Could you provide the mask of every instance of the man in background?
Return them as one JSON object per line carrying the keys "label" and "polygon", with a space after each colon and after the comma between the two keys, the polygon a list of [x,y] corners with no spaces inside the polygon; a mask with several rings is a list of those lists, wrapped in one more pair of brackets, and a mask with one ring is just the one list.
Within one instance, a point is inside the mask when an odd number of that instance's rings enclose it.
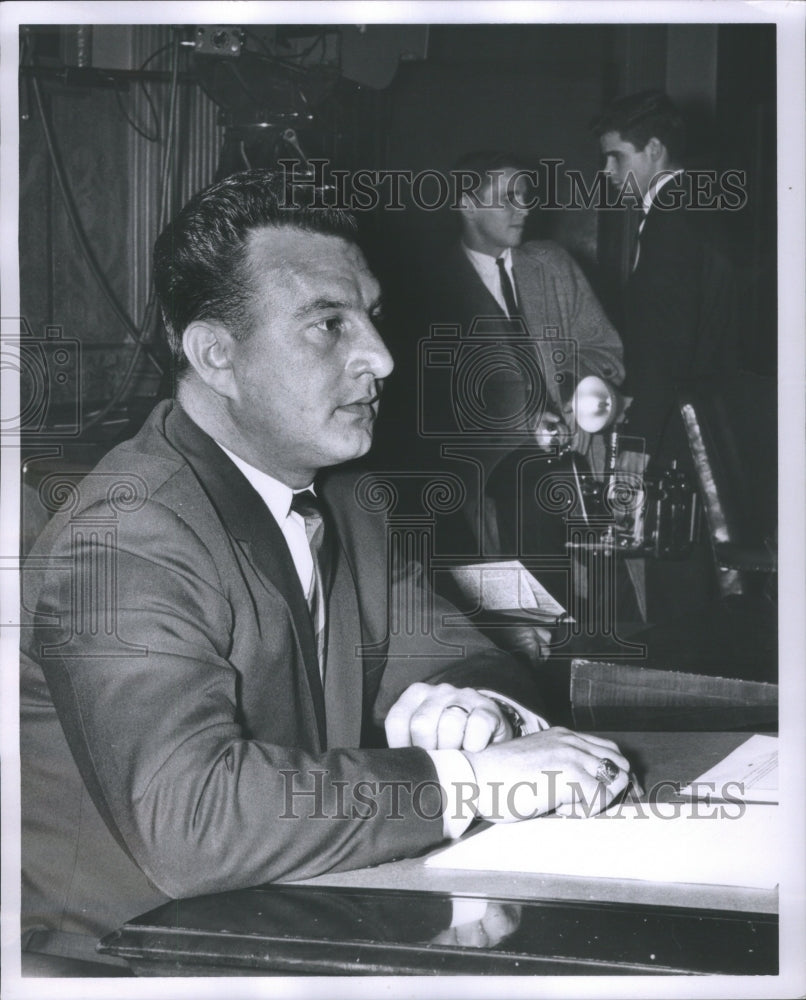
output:
{"label": "man in background", "polygon": [[[523,241],[524,230],[533,201],[528,173],[514,153],[483,151],[466,154],[454,167],[454,176],[474,178],[473,188],[462,195],[459,211],[461,234],[438,271],[440,289],[436,289],[430,314],[433,323],[458,323],[464,337],[472,336],[474,324],[481,318],[503,320],[502,331],[513,328],[505,324],[523,323],[537,365],[531,370],[513,371],[501,381],[497,400],[495,384],[491,383],[490,405],[508,413],[529,412],[527,400],[536,372],[542,376],[545,395],[543,412],[533,428],[537,445],[550,446],[569,402],[573,379],[594,373],[617,387],[624,378],[621,340],[602,309],[580,268],[563,248],[551,241]],[[556,351],[557,344],[570,341],[576,346],[576,359],[567,351]]]}
{"label": "man in background", "polygon": [[[555,503],[542,507],[535,494],[547,475],[556,473],[566,486],[574,480],[565,447],[572,448],[580,473],[575,480],[603,471],[605,450],[601,435],[594,438],[575,427],[569,404],[578,380],[594,374],[616,387],[624,378],[621,342],[578,265],[564,249],[550,240],[524,240],[525,225],[535,200],[530,172],[515,153],[500,151],[477,151],[461,157],[452,170],[456,188],[462,192],[458,208],[459,238],[434,265],[426,319],[431,330],[443,326],[459,328],[456,388],[450,399],[429,391],[424,382],[423,403],[427,413],[450,408],[461,439],[461,412],[474,406],[480,420],[466,438],[479,444],[477,455],[483,476],[481,513],[468,506],[469,520],[477,524],[484,554],[566,556],[566,524]],[[563,577],[548,584],[563,605],[569,600],[568,581]],[[449,428],[451,413],[442,419]]]}
{"label": "man in background", "polygon": [[624,319],[621,331],[624,344],[626,375],[625,390],[633,399],[624,433],[639,438],[654,471],[660,471],[673,460],[688,464],[688,450],[676,403],[680,385],[731,367],[737,319],[737,300],[734,273],[726,257],[716,248],[715,209],[721,202],[717,194],[684,170],[685,128],[682,116],[668,96],[654,89],[616,99],[594,122],[593,129],[599,140],[609,182],[626,195],[629,191],[640,203],[624,298]]}

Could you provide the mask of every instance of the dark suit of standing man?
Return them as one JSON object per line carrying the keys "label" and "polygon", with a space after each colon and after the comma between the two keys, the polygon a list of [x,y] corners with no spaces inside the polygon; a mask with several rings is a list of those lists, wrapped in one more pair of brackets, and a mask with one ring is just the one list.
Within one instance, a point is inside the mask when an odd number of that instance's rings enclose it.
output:
{"label": "dark suit of standing man", "polygon": [[[155,281],[179,375],[176,401],[159,403],[136,438],[114,449],[73,491],[73,502],[46,527],[24,573],[25,608],[34,615],[23,639],[22,680],[23,948],[51,956],[91,959],[96,937],[171,896],[179,898],[370,864],[419,852],[463,831],[475,814],[502,819],[490,783],[535,782],[531,808],[536,813],[569,801],[572,779],[592,798],[602,755],[621,769],[607,796],[624,788],[628,763],[611,742],[543,727],[529,674],[469,628],[444,628],[438,599],[419,635],[389,624],[432,600],[416,564],[389,564],[385,523],[353,478],[316,473],[364,454],[370,446],[381,386],[393,363],[374,325],[380,290],[353,238],[351,219],[342,212],[288,206],[294,198],[272,174],[256,171],[230,178],[195,196],[156,242]],[[315,548],[306,515],[293,509],[293,495],[314,488],[329,545]],[[475,804],[456,809],[450,791],[462,780],[478,788]],[[549,771],[560,772],[551,802]]]}
{"label": "dark suit of standing man", "polygon": [[527,169],[521,167],[515,154],[493,151],[468,153],[453,169],[458,184],[466,183],[459,207],[461,238],[433,269],[434,281],[428,304],[428,324],[456,326],[462,331],[456,369],[478,367],[478,378],[459,377],[452,398],[433,393],[423,400],[429,411],[454,409],[439,416],[446,427],[460,422],[465,401],[473,403],[480,416],[474,439],[484,441],[480,456],[485,465],[484,504],[481,520],[473,509],[468,512],[480,524],[485,553],[563,555],[567,528],[556,510],[542,511],[535,502],[535,485],[547,475],[547,459],[557,455],[557,446],[569,440],[600,471],[604,460],[603,443],[567,426],[570,400],[578,378],[595,374],[617,387],[624,378],[621,341],[579,267],[562,247],[551,241],[522,241],[532,200]]}
{"label": "dark suit of standing man", "polygon": [[[621,342],[577,264],[563,248],[550,241],[522,241],[531,202],[528,174],[512,153],[480,152],[466,155],[456,166],[454,175],[475,178],[475,188],[464,195],[460,206],[461,238],[436,269],[437,278],[428,310],[431,324],[457,324],[472,346],[473,327],[479,319],[500,321],[500,341],[505,345],[515,324],[522,323],[533,358],[531,366],[515,365],[486,384],[488,404],[503,414],[526,413],[523,423],[509,425],[529,432],[540,445],[549,445],[573,389],[572,377],[594,374],[617,386],[624,378]],[[529,408],[527,398],[537,387],[543,390],[540,408]],[[556,349],[570,341],[576,346],[576,370],[571,352]]]}
{"label": "dark suit of standing man", "polygon": [[716,249],[713,229],[715,197],[682,168],[684,124],[679,112],[666,95],[651,90],[617,100],[594,122],[610,182],[626,193],[626,184],[641,203],[638,230],[634,239],[624,301],[625,392],[633,397],[625,432],[643,439],[649,460],[657,469],[687,458],[687,445],[676,407],[677,391],[683,384],[731,366],[733,358],[731,344],[736,334],[737,309],[734,275],[726,257]]}

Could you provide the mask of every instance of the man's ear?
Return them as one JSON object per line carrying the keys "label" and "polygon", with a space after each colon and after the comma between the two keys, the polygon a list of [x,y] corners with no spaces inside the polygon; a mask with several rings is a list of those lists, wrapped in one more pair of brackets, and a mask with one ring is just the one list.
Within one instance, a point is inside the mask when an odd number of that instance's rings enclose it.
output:
{"label": "man's ear", "polygon": [[228,329],[221,324],[214,321],[201,320],[192,322],[185,330],[183,336],[183,348],[190,364],[200,378],[217,394],[229,397],[233,395],[234,385],[232,362],[233,339]]}
{"label": "man's ear", "polygon": [[645,147],[652,161],[656,163],[665,157],[666,152],[666,148],[663,142],[656,137],[651,137],[648,141]]}
{"label": "man's ear", "polygon": [[462,215],[472,215],[476,208],[476,203],[470,193],[464,192],[459,203],[459,208]]}

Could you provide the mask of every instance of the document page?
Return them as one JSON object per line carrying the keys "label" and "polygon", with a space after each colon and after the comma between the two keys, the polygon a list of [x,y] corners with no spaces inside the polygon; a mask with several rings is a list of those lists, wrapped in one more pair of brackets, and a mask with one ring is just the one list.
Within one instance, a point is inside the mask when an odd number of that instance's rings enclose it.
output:
{"label": "document page", "polygon": [[704,773],[681,791],[681,795],[687,795],[693,798],[718,800],[728,795],[733,798],[739,798],[746,802],[778,803],[778,737],[756,734],[749,739],[712,768]]}
{"label": "document page", "polygon": [[466,597],[475,602],[477,607],[490,611],[524,613],[554,621],[566,615],[566,610],[517,559],[497,562],[472,564],[454,567],[451,572],[454,579]]}
{"label": "document page", "polygon": [[599,816],[562,818],[556,814],[515,823],[494,825],[453,845],[428,859],[425,864],[438,868],[480,870],[764,888],[771,889],[779,882],[780,855],[777,805],[750,805],[735,801],[719,804],[690,801],[678,802],[622,804]]}

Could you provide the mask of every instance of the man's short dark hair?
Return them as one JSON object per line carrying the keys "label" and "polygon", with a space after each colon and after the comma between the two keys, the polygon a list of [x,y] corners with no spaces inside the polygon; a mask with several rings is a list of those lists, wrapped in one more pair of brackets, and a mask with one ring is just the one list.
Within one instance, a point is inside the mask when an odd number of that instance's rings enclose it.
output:
{"label": "man's short dark hair", "polygon": [[247,250],[250,233],[266,227],[287,227],[355,240],[355,220],[347,212],[324,206],[322,198],[316,201],[316,190],[306,185],[297,185],[291,190],[284,175],[267,170],[253,170],[232,175],[195,194],[156,240],[154,254],[154,282],[163,317],[168,343],[179,373],[189,365],[182,346],[182,337],[186,328],[196,320],[218,321],[225,325],[236,339],[243,339],[251,332],[253,321],[251,309],[254,293],[247,260]]}
{"label": "man's short dark hair", "polygon": [[649,90],[616,99],[591,122],[591,129],[598,137],[610,132],[617,132],[623,141],[631,143],[637,150],[643,149],[651,138],[656,137],[664,144],[672,161],[677,161],[685,152],[685,124],[680,112],[668,96],[660,90]]}
{"label": "man's short dark hair", "polygon": [[455,162],[452,169],[453,173],[473,173],[479,175],[480,181],[477,193],[481,192],[491,180],[495,173],[499,173],[508,168],[513,168],[517,170],[526,169],[525,160],[520,154],[512,151],[481,149],[465,153]]}

